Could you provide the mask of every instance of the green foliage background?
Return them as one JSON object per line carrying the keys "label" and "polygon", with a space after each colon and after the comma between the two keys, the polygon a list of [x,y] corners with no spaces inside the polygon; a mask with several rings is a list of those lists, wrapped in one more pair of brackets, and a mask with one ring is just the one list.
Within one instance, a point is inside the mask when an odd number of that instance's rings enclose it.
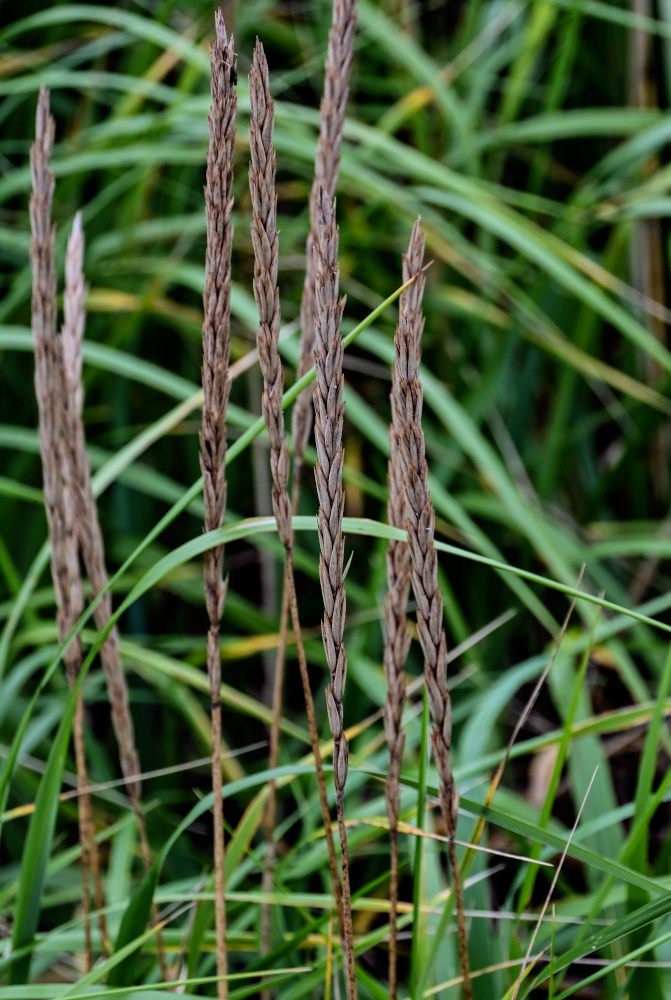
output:
{"label": "green foliage background", "polygon": [[[485,844],[556,863],[597,765],[598,771],[555,893],[556,924],[545,921],[534,946],[546,953],[522,986],[521,996],[669,996],[668,667],[669,447],[668,254],[671,14],[664,2],[647,12],[598,0],[465,0],[455,3],[362,0],[338,194],[345,331],[350,331],[400,284],[400,259],[415,217],[422,215],[429,258],[424,346],[425,429],[439,536],[454,548],[440,557],[441,581],[453,661],[454,760],[463,798],[459,837],[469,839],[492,773],[530,690],[548,659],[583,563],[583,591],[540,699],[520,736],[491,813]],[[5,801],[0,846],[0,915],[27,929],[40,919],[28,987],[0,956],[3,998],[63,996],[80,980],[76,806],[73,798],[55,803],[61,784],[57,750],[65,754],[67,686],[60,668],[44,677],[57,652],[53,593],[47,567],[31,358],[28,158],[38,86],[48,85],[57,128],[55,216],[59,269],[73,214],[83,210],[89,302],[85,360],[86,422],[111,572],[136,555],[114,585],[116,606],[138,587],[120,622],[141,758],[146,770],[174,769],[144,782],[150,838],[163,863],[156,896],[171,917],[165,938],[190,978],[213,974],[207,765],[208,739],[199,496],[139,553],[137,547],[198,478],[198,390],[205,221],[202,194],[207,138],[210,4],[149,0],[145,4],[5,6],[0,39],[0,253],[5,264],[0,305],[0,760]],[[281,754],[280,859],[273,902],[275,950],[263,959],[257,953],[262,845],[258,825],[266,786],[266,673],[276,644],[281,554],[275,535],[245,525],[227,547],[229,590],[223,629],[228,764],[230,929],[235,973],[274,969],[280,997],[327,996],[329,923],[325,853],[295,665],[290,662]],[[381,719],[385,531],[361,519],[384,522],[389,378],[395,315],[391,306],[347,348],[346,371],[349,663],[345,718],[353,730],[349,794],[361,997],[385,996],[387,853],[382,782],[386,758]],[[256,326],[247,170],[247,72],[256,33],[266,47],[276,105],[281,284],[287,385],[293,377],[305,237],[330,4],[248,0],[234,5],[239,101],[233,289],[233,358],[252,349]],[[415,829],[402,843],[404,926],[401,977],[409,996],[457,996],[455,958],[440,843],[415,834],[437,820],[417,805],[435,790],[416,686],[407,711],[404,817]],[[467,891],[476,997],[504,997],[514,981],[552,872],[483,853],[471,865]],[[110,924],[116,931],[141,877],[131,813],[121,788],[109,788],[93,798],[105,865]],[[322,665],[316,534],[307,519],[298,535],[299,599],[317,693]],[[230,464],[229,523],[270,511],[263,438]],[[97,783],[119,777],[101,675],[95,663],[85,680],[91,777]],[[234,382],[230,422],[233,441],[260,413],[260,377],[254,369]],[[127,985],[158,982],[151,936],[131,970]],[[31,804],[40,794],[32,832],[47,870],[25,848]],[[300,514],[314,516],[315,494],[308,475]],[[254,979],[236,984],[234,997],[259,991]],[[597,972],[596,994],[580,993],[582,979]],[[408,670],[419,677],[422,661],[415,643]],[[213,996],[214,986],[190,984],[187,993]],[[573,964],[596,948],[600,966]],[[202,796],[201,814],[179,827]],[[63,788],[73,785],[69,755]]]}

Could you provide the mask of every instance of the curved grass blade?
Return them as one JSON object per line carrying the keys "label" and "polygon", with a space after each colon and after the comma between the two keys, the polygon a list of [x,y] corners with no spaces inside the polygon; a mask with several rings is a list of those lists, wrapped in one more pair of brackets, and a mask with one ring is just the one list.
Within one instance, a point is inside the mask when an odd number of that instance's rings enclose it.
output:
{"label": "curved grass blade", "polygon": [[[58,808],[60,791],[76,704],[76,699],[87,671],[82,667],[69,699],[48,757],[46,768],[40,783],[34,810],[31,816],[23,853],[12,935],[12,949],[19,949],[31,943],[38,925],[43,887],[53,836]],[[12,985],[28,980],[32,955],[30,950],[10,965],[8,980]]]}

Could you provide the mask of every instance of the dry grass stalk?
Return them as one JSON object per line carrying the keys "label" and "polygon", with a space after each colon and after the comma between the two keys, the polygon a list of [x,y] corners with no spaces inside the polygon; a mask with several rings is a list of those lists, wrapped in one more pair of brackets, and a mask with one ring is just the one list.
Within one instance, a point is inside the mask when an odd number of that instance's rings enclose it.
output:
{"label": "dry grass stalk", "polygon": [[[67,398],[63,416],[66,453],[76,500],[76,515],[81,553],[95,597],[105,591],[94,612],[95,625],[101,630],[107,626],[112,614],[112,600],[109,592],[102,534],[93,490],[82,416],[83,394],[81,375],[81,335],[83,331],[83,313],[76,325],[66,323],[64,330],[63,353],[67,361],[63,370],[64,391]],[[113,726],[119,750],[120,765],[135,813],[144,865],[148,869],[151,864],[151,857],[142,810],[139,779],[140,767],[136,746],[127,685],[120,654],[118,629],[114,627],[110,632],[101,650],[101,661],[105,672]]]}
{"label": "dry grass stalk", "polygon": [[[57,312],[57,287],[54,260],[54,229],[50,220],[54,183],[49,167],[54,141],[54,122],[49,113],[49,93],[42,87],[38,101],[36,121],[36,139],[30,155],[32,186],[30,209],[32,236],[30,252],[33,278],[32,321],[35,355],[35,386],[38,405],[40,450],[42,459],[44,494],[51,550],[51,567],[56,599],[59,640],[65,639],[83,610],[83,592],[78,561],[78,546],[71,490],[66,480],[60,409],[60,388],[62,377],[60,346],[56,335]],[[90,800],[87,795],[79,799],[78,814],[82,877],[82,902],[87,969],[92,967],[89,882],[90,862]],[[81,693],[77,703],[73,729],[78,786],[81,790],[88,784],[83,746],[83,707]],[[63,652],[69,686],[74,684],[82,662],[81,638],[78,634]]]}
{"label": "dry grass stalk", "polygon": [[[343,936],[344,930],[341,890],[329,813],[318,734],[296,599],[292,552],[292,508],[288,491],[289,457],[286,441],[282,403],[284,383],[282,366],[278,350],[280,323],[280,307],[278,283],[278,236],[276,227],[275,154],[272,144],[275,106],[270,93],[267,63],[261,42],[257,39],[249,80],[251,109],[249,182],[252,201],[252,237],[255,254],[254,291],[259,313],[258,352],[264,383],[262,406],[270,447],[273,510],[286,555],[282,617],[284,621],[290,606],[319,790],[336,905]],[[283,629],[277,651],[269,766],[277,767],[283,669],[286,649],[286,629]],[[263,888],[268,891],[272,888],[272,866],[274,859],[275,785],[272,781],[264,818],[267,848]],[[268,952],[270,944],[270,908],[265,906],[262,927],[262,949]]]}
{"label": "dry grass stalk", "polygon": [[424,439],[421,423],[423,393],[418,370],[424,321],[421,306],[425,280],[421,273],[424,250],[419,218],[414,226],[404,266],[409,277],[418,274],[417,278],[401,299],[399,320],[395,337],[396,390],[392,396],[393,419],[392,432],[404,481],[406,504],[406,522],[411,559],[411,579],[417,606],[417,626],[424,657],[424,675],[433,725],[431,737],[434,756],[439,776],[441,808],[449,836],[448,849],[452,871],[458,927],[459,948],[465,997],[470,1000],[471,990],[462,888],[454,841],[458,809],[458,797],[452,772],[450,755],[451,733],[451,705],[447,685],[447,649],[443,621],[442,599],[438,585],[436,548],[434,544],[435,514],[429,491]]}
{"label": "dry grass stalk", "polygon": [[345,934],[344,944],[349,997],[356,995],[348,852],[343,799],[348,767],[348,747],[343,725],[343,704],[347,667],[344,637],[346,602],[344,583],[344,537],[342,531],[344,496],[342,481],[344,451],[342,442],[344,413],[343,386],[343,348],[341,326],[344,298],[339,300],[338,232],[335,222],[335,206],[325,188],[320,188],[317,204],[318,240],[315,246],[316,280],[316,313],[314,359],[316,378],[313,397],[315,413],[315,438],[317,453],[315,476],[319,501],[318,530],[320,545],[320,581],[325,610],[322,626],[323,640],[330,677],[326,692],[327,713],[334,742],[334,775],[338,824],[340,833]]}
{"label": "dry grass stalk", "polygon": [[[312,365],[316,315],[315,292],[315,267],[314,250],[318,237],[318,201],[320,188],[325,188],[329,201],[335,196],[340,159],[340,152],[353,54],[353,44],[356,27],[356,0],[333,0],[332,18],[325,69],[324,91],[320,107],[320,129],[315,158],[315,169],[310,198],[310,230],[306,245],[306,271],[300,311],[301,327],[301,341],[297,378],[302,377]],[[310,433],[310,393],[307,389],[296,399],[292,419],[292,433],[294,441],[294,487],[293,506],[297,510],[303,454]]]}
{"label": "dry grass stalk", "polygon": [[[390,933],[389,956],[389,1000],[395,1000],[397,993],[397,935],[398,887],[398,826],[400,802],[400,771],[403,757],[404,739],[402,719],[406,691],[405,666],[410,640],[406,614],[410,583],[410,550],[406,542],[391,541],[386,552],[388,587],[385,602],[386,639],[383,660],[387,689],[387,698],[384,710],[385,733],[389,750],[389,768],[386,784],[386,804],[390,830]],[[393,527],[404,528],[406,524],[406,505],[401,452],[399,445],[401,401],[398,365],[392,366],[392,422],[390,428],[390,460],[388,464],[388,478],[389,496],[387,507],[387,521]],[[400,301],[400,315],[417,311],[421,303],[421,295],[413,297],[416,282],[402,293]],[[417,261],[409,259],[413,246],[412,241],[408,252],[403,259],[403,283],[414,276],[411,268]]]}
{"label": "dry grass stalk", "polygon": [[[64,392],[67,399],[63,415],[66,453],[76,499],[76,516],[82,555],[95,597],[107,589],[108,583],[103,542],[93,490],[82,418],[83,392],[81,373],[81,340],[84,322],[83,305],[83,281],[80,277],[79,304],[75,307],[81,311],[78,316],[65,324],[63,332],[63,347],[64,365],[63,372]],[[128,690],[120,656],[118,630],[113,628],[101,649],[101,659],[106,676],[113,726],[118,744],[121,767],[136,815],[144,860],[148,868],[151,862],[140,798],[139,765],[129,704]],[[107,591],[94,611],[94,618],[98,629],[106,628],[112,613],[111,595]]]}
{"label": "dry grass stalk", "polygon": [[[107,626],[112,613],[111,595],[106,590],[108,585],[103,542],[92,485],[82,417],[83,391],[81,374],[82,346],[85,318],[85,290],[82,272],[83,242],[80,219],[76,221],[68,249],[66,278],[65,321],[59,349],[61,363],[58,382],[63,436],[60,462],[69,479],[79,546],[95,597],[106,591],[94,612],[95,623],[100,630]],[[121,769],[127,785],[135,813],[144,865],[148,869],[152,862],[141,805],[139,775],[140,771],[126,681],[120,657],[118,630],[113,628],[101,649],[101,659],[106,678],[113,725],[118,746]],[[93,855],[97,905],[102,907],[102,891],[95,861],[97,852],[93,846]],[[157,932],[157,945],[162,971],[166,973],[161,935]],[[103,942],[107,938],[103,922]]]}
{"label": "dry grass stalk", "polygon": [[[32,195],[30,205],[32,237],[30,254],[33,273],[32,321],[35,351],[35,383],[39,417],[39,436],[42,459],[45,501],[51,549],[51,561],[57,608],[59,639],[63,640],[75,624],[84,606],[83,590],[79,566],[75,503],[63,436],[63,364],[60,342],[57,337],[56,276],[54,262],[54,230],[50,219],[54,182],[49,166],[54,140],[54,122],[49,112],[49,93],[42,87],[39,96],[36,119],[36,140],[31,152]],[[92,965],[90,913],[89,874],[93,869],[96,902],[100,912],[99,922],[103,951],[108,947],[100,875],[90,799],[84,747],[83,695],[79,694],[73,724],[73,739],[77,771],[79,832],[81,849],[82,901],[87,967]],[[72,261],[81,260],[81,225],[76,218],[73,236],[68,245],[68,263],[66,273],[66,325],[78,311]],[[68,684],[74,686],[82,661],[81,638],[77,635],[64,652]]]}
{"label": "dry grass stalk", "polygon": [[[277,348],[280,324],[280,306],[278,284],[278,236],[276,227],[275,154],[272,144],[275,105],[270,95],[267,64],[261,43],[257,38],[249,79],[251,113],[250,118],[250,155],[249,180],[252,203],[252,236],[255,258],[253,287],[259,314],[257,341],[260,365],[263,376],[262,408],[269,441],[272,482],[272,506],[280,538],[286,549],[291,547],[291,507],[287,489],[290,468],[281,403],[283,391],[283,371]],[[278,766],[279,732],[287,632],[285,627],[281,634],[275,661],[269,757],[270,770]],[[275,857],[274,833],[276,809],[276,784],[271,781],[263,819],[266,847],[263,877],[263,892],[271,892]],[[264,955],[271,949],[271,907],[264,903],[261,926],[261,950]],[[287,604],[282,613],[285,619],[288,611],[288,588],[284,586],[283,599]],[[263,996],[269,1000],[270,990],[264,989]]]}
{"label": "dry grass stalk", "polygon": [[[64,319],[60,341],[62,369],[60,373],[61,397],[61,424],[66,438],[69,430],[68,412],[74,404],[80,416],[83,395],[81,375],[83,337],[85,324],[86,289],[83,272],[84,238],[80,213],[76,214],[67,247],[65,271]],[[84,826],[88,833],[87,843],[94,885],[94,893],[99,915],[99,924],[104,955],[108,950],[108,941],[101,874],[89,794],[83,739],[83,699],[80,693],[73,726],[77,764],[80,815],[84,814]],[[61,453],[64,473],[68,481],[65,496],[74,525],[76,515],[76,492],[70,479],[76,474],[67,458],[67,447]],[[81,580],[79,576],[78,537],[74,532],[73,568],[77,570],[78,586],[81,592]]]}
{"label": "dry grass stalk", "polygon": [[[223,527],[226,510],[226,412],[230,389],[229,363],[232,226],[232,184],[237,100],[234,89],[235,54],[233,36],[228,40],[221,10],[215,13],[216,38],[210,45],[211,73],[211,103],[205,196],[207,236],[206,265],[205,269],[202,378],[204,394],[202,425],[200,436],[200,463],[203,476],[205,511],[205,531]],[[228,969],[226,938],[224,818],[222,792],[221,731],[221,662],[219,640],[219,626],[225,602],[226,586],[223,576],[224,547],[219,546],[206,552],[204,562],[205,603],[210,623],[207,640],[207,662],[211,701],[212,735],[212,774],[214,826],[215,900],[217,975],[226,977]],[[228,981],[221,977],[217,984],[219,1000],[228,997]]]}
{"label": "dry grass stalk", "polygon": [[[90,581],[94,597],[105,592],[94,612],[95,625],[101,630],[107,626],[112,614],[112,600],[109,592],[103,540],[92,483],[83,422],[82,343],[84,327],[84,283],[80,272],[79,277],[71,276],[68,281],[72,284],[72,318],[66,320],[63,330],[63,421],[66,458],[72,480],[81,553]],[[120,764],[135,815],[144,867],[149,870],[152,860],[141,803],[140,764],[137,753],[127,685],[119,649],[119,634],[115,625],[109,633],[101,650],[101,660],[105,674],[113,727],[119,751]],[[159,961],[164,979],[167,975],[161,932],[157,931],[156,938]],[[81,268],[81,261],[77,262],[74,256],[67,261],[70,268]],[[153,905],[154,919],[158,918],[158,909]]]}
{"label": "dry grass stalk", "polygon": [[255,253],[254,290],[260,321],[257,339],[260,365],[264,381],[262,408],[269,439],[272,480],[272,504],[280,538],[286,549],[292,545],[291,504],[287,494],[290,464],[284,429],[284,418],[281,404],[283,391],[283,371],[277,347],[280,327],[280,306],[278,283],[278,236],[276,227],[275,154],[272,144],[274,117],[274,103],[270,95],[267,64],[261,43],[257,40],[249,76],[251,113],[250,124],[250,160],[249,178],[252,201],[252,239]]}
{"label": "dry grass stalk", "polygon": [[[306,245],[306,273],[300,312],[302,333],[297,377],[301,377],[312,365],[314,338],[315,307],[313,246],[317,235],[316,210],[317,193],[320,185],[325,185],[331,197],[335,194],[345,110],[348,94],[356,19],[356,0],[334,0],[331,27],[325,71],[325,87],[320,109],[320,132],[315,161],[315,172],[310,200],[310,230]],[[294,442],[294,473],[292,509],[298,510],[303,453],[310,431],[310,393],[307,389],[296,399],[292,419],[292,431]],[[273,699],[273,717],[279,724],[279,710],[287,641],[288,609],[291,603],[287,590],[290,578],[294,594],[292,558],[288,547],[287,556]],[[328,812],[318,744],[312,739],[325,827],[341,934],[345,938],[344,916],[332,838],[326,816]],[[307,668],[304,675],[300,652],[299,663],[311,734],[314,712]],[[300,633],[297,615],[292,607],[293,627],[298,639]],[[271,757],[274,749],[271,735]],[[268,808],[275,808],[271,800]]]}

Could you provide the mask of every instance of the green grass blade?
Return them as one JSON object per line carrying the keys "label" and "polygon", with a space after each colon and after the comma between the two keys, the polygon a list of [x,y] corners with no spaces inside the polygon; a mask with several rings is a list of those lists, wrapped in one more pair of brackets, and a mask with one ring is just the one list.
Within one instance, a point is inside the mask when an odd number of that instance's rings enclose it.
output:
{"label": "green grass blade", "polygon": [[[40,784],[25,843],[16,904],[14,911],[14,923],[12,935],[12,949],[19,949],[31,943],[38,926],[44,881],[51,848],[58,809],[60,791],[77,699],[85,674],[83,667],[71,692],[48,758],[46,768]],[[32,955],[28,952],[14,962],[9,971],[9,983],[16,984],[28,979]]]}

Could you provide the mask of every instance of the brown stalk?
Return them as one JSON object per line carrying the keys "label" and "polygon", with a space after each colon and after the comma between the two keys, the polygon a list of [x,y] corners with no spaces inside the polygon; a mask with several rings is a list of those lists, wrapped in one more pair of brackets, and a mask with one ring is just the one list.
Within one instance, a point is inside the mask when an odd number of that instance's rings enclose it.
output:
{"label": "brown stalk", "polygon": [[[64,359],[63,376],[67,402],[63,410],[65,450],[76,499],[76,514],[81,552],[95,597],[108,587],[103,542],[92,485],[82,417],[83,391],[81,376],[81,338],[83,334],[84,315],[82,311],[76,322],[66,323],[64,327],[63,348]],[[135,744],[133,724],[129,706],[128,690],[120,657],[118,631],[115,626],[110,633],[101,650],[101,657],[106,676],[114,730],[119,748],[120,762],[136,815],[145,865],[149,867],[151,862],[140,798],[139,762]],[[97,628],[102,629],[108,624],[112,611],[111,595],[106,591],[93,613]]]}
{"label": "brown stalk", "polygon": [[[226,512],[226,412],[230,390],[229,356],[230,350],[230,297],[231,279],[233,162],[237,100],[234,89],[235,52],[233,35],[228,40],[222,14],[219,9],[215,14],[216,39],[210,45],[211,73],[211,110],[209,116],[209,142],[205,193],[207,241],[204,294],[202,383],[204,394],[202,424],[200,435],[200,462],[203,479],[205,511],[204,525],[207,532],[223,526]],[[219,1000],[228,998],[228,964],[226,938],[224,817],[222,791],[221,729],[221,665],[219,630],[226,594],[226,583],[223,578],[224,545],[206,551],[204,561],[204,587],[209,626],[207,641],[207,664],[211,701],[212,737],[212,784],[213,788],[216,950]]]}
{"label": "brown stalk", "polygon": [[[389,770],[386,783],[386,803],[390,832],[390,932],[389,955],[389,1000],[397,1000],[397,919],[399,894],[398,879],[398,825],[400,802],[400,790],[399,783],[404,744],[402,718],[406,691],[405,664],[410,643],[410,635],[406,617],[410,583],[410,550],[406,542],[391,541],[387,550],[387,576],[388,586],[385,602],[386,641],[383,656],[387,695],[384,711],[385,732],[389,751]],[[387,507],[387,520],[392,527],[404,528],[406,524],[406,505],[401,452],[399,442],[402,428],[399,422],[401,402],[398,365],[392,366],[392,422],[390,428],[390,459],[388,465],[389,497]],[[400,314],[416,312],[421,304],[421,289],[418,297],[414,291],[417,280],[400,296]],[[412,266],[416,261],[410,257],[413,247],[412,240],[408,252],[403,259],[403,283],[413,277]]]}
{"label": "brown stalk", "polygon": [[[72,495],[64,454],[61,417],[62,363],[60,346],[57,336],[57,287],[54,260],[54,230],[51,219],[54,179],[49,167],[54,141],[54,122],[49,112],[49,93],[42,87],[39,96],[36,119],[36,138],[30,154],[32,185],[30,212],[32,236],[30,253],[33,276],[32,321],[35,356],[35,385],[39,419],[38,430],[43,473],[43,487],[51,551],[51,568],[56,600],[59,638],[62,642],[75,624],[83,609],[84,601],[78,558],[78,546]],[[92,968],[89,879],[91,859],[92,824],[90,798],[82,793],[78,805],[78,821],[81,852],[82,904],[87,969]],[[80,791],[88,785],[83,738],[83,699],[79,694],[73,724],[73,739],[77,771],[77,784]],[[82,658],[81,639],[78,633],[63,653],[69,687],[73,686],[81,666]]]}
{"label": "brown stalk", "polygon": [[[82,343],[84,324],[84,293],[83,278],[73,278],[73,298],[77,296],[77,304],[71,307],[79,312],[68,322],[67,315],[63,333],[63,424],[64,458],[70,474],[75,504],[75,514],[81,552],[94,595],[104,594],[93,612],[96,625],[100,631],[107,626],[112,614],[112,604],[105,564],[104,546],[92,484],[82,416],[83,390],[81,375]],[[126,681],[120,655],[118,629],[113,627],[101,649],[101,661],[105,672],[113,726],[119,750],[120,763],[135,814],[144,866],[148,871],[152,861],[141,804],[140,771]],[[163,977],[168,978],[161,933],[159,929],[156,934],[158,957]],[[159,913],[154,903],[154,918]]]}
{"label": "brown stalk", "polygon": [[[333,0],[332,17],[325,67],[324,90],[320,106],[320,126],[315,159],[315,168],[309,203],[310,229],[306,242],[306,270],[300,309],[301,336],[297,378],[302,377],[313,364],[316,312],[314,247],[318,237],[318,220],[317,205],[320,188],[325,187],[329,200],[335,196],[340,159],[340,152],[353,55],[353,44],[356,27],[356,0]],[[348,944],[351,939],[351,913],[348,919],[349,902],[343,907],[330,826],[325,820],[328,811],[318,746],[312,735],[314,713],[309,682],[300,667],[312,739],[334,888],[336,896],[341,937],[344,943],[348,972],[347,976],[349,997],[356,996],[353,950]],[[295,514],[299,506],[303,458],[311,426],[311,392],[306,388],[295,401],[292,416],[292,435],[294,443],[294,457],[292,509]],[[287,616],[285,609],[289,602],[283,593],[278,660],[286,648]],[[347,870],[346,842],[340,834],[343,847],[343,890],[349,900],[349,875]],[[297,633],[297,614],[292,626]]]}
{"label": "brown stalk", "polygon": [[[318,237],[318,214],[317,207],[320,188],[325,188],[329,201],[335,197],[340,159],[340,151],[353,55],[353,44],[356,27],[356,0],[333,0],[332,18],[325,69],[324,90],[320,108],[320,128],[315,158],[315,169],[310,198],[310,231],[306,244],[306,271],[300,311],[301,337],[297,378],[302,377],[312,365],[316,315],[315,294],[315,267],[314,250]],[[292,432],[294,444],[293,510],[298,510],[303,454],[311,430],[310,393],[307,388],[295,401],[292,418]]]}
{"label": "brown stalk", "polygon": [[[32,237],[31,258],[33,273],[32,321],[35,347],[35,382],[39,416],[39,435],[43,469],[44,491],[51,548],[52,575],[56,594],[59,636],[62,641],[75,624],[84,606],[83,589],[79,566],[76,500],[72,472],[67,460],[65,411],[68,401],[63,358],[70,331],[83,328],[83,308],[84,290],[81,268],[83,245],[80,218],[76,217],[67,252],[64,339],[57,339],[56,279],[53,254],[54,230],[50,219],[54,182],[49,166],[54,140],[54,123],[49,111],[49,92],[43,87],[40,92],[36,120],[36,140],[31,152],[32,195],[30,205]],[[79,832],[82,858],[82,908],[84,917],[86,962],[90,969],[92,963],[89,876],[92,869],[103,953],[107,953],[108,943],[102,889],[85,760],[83,696],[79,693],[73,723],[73,739],[77,771]],[[68,684],[73,687],[82,661],[81,639],[78,634],[64,652]]]}
{"label": "brown stalk", "polygon": [[342,481],[344,451],[342,442],[344,413],[343,386],[343,348],[341,322],[345,299],[339,299],[338,232],[335,222],[335,206],[325,188],[320,188],[317,204],[318,239],[315,244],[316,308],[314,359],[316,377],[313,396],[315,415],[315,438],[317,453],[315,476],[319,501],[318,530],[320,545],[320,581],[325,611],[322,623],[322,635],[330,677],[326,692],[327,713],[334,742],[334,775],[337,815],[340,839],[345,933],[344,944],[347,983],[350,1000],[356,993],[348,852],[343,799],[348,767],[348,748],[343,726],[343,704],[347,667],[344,637],[346,602],[344,583],[344,537],[342,531],[344,496]]}
{"label": "brown stalk", "polygon": [[[252,237],[255,255],[254,290],[259,316],[257,340],[260,365],[264,382],[262,408],[269,441],[272,482],[272,504],[280,538],[285,548],[285,572],[282,615],[283,622],[290,608],[313,752],[336,906],[343,940],[345,934],[341,891],[313,702],[298,612],[292,554],[292,506],[288,491],[289,461],[282,407],[284,380],[278,345],[280,325],[280,307],[278,283],[278,235],[276,226],[275,153],[272,144],[274,120],[274,103],[270,94],[268,68],[262,44],[257,40],[249,76],[251,113],[250,124],[250,161],[249,178],[252,206]],[[281,633],[277,650],[269,765],[271,769],[277,766],[278,759],[282,688],[286,647],[286,627]],[[271,889],[274,858],[274,833],[276,804],[276,785],[272,780],[264,816],[264,828],[267,846],[263,880],[264,892]],[[270,907],[264,906],[262,921],[262,948],[265,954],[270,948]]]}
{"label": "brown stalk", "polygon": [[459,952],[466,1000],[472,997],[469,968],[462,885],[456,856],[455,835],[458,810],[458,797],[453,778],[450,755],[451,733],[451,705],[447,685],[447,648],[443,622],[442,599],[438,585],[436,548],[434,544],[435,514],[428,487],[428,471],[421,420],[423,393],[418,371],[424,321],[421,308],[425,279],[421,272],[424,250],[419,218],[414,226],[405,263],[408,276],[419,275],[401,300],[399,321],[395,337],[395,375],[397,391],[392,394],[392,434],[395,438],[404,485],[406,504],[406,522],[411,559],[411,579],[417,606],[417,628],[424,656],[424,675],[433,726],[431,740],[439,778],[441,807],[448,834],[448,851],[452,872],[458,928]]}
{"label": "brown stalk", "polygon": [[[356,20],[356,0],[334,0],[325,71],[324,93],[320,107],[320,130],[315,159],[315,172],[310,199],[310,230],[306,245],[306,272],[300,312],[302,332],[297,377],[302,377],[312,364],[314,338],[315,306],[313,246],[317,236],[316,205],[319,186],[325,185],[331,198],[335,193],[340,157],[340,150],[349,85]],[[303,456],[310,429],[310,392],[306,388],[295,402],[292,418],[292,433],[294,441],[294,470],[292,508],[294,512],[298,509]],[[289,576],[289,560],[287,560],[280,624],[280,637],[277,654],[273,700],[273,718],[279,718],[287,639],[289,598],[287,591]],[[324,818],[341,934],[344,941],[344,918],[330,825],[326,820],[327,806],[318,746],[310,730]],[[307,675],[303,676],[300,654],[299,663],[309,721],[315,715],[308,702],[311,692]],[[298,617],[291,608],[294,631],[298,635]],[[274,810],[274,793],[272,789],[268,808]],[[293,562],[291,558],[291,571],[293,584]],[[271,755],[273,750],[273,740],[271,734]]]}
{"label": "brown stalk", "polygon": [[[76,214],[67,247],[65,274],[64,319],[60,340],[62,368],[60,374],[61,396],[61,425],[66,438],[70,427],[70,410],[77,404],[81,416],[82,385],[81,374],[83,338],[85,323],[86,288],[83,273],[84,239],[80,213]],[[80,692],[73,727],[78,778],[79,812],[84,818],[89,856],[86,860],[92,869],[96,905],[99,912],[99,925],[104,955],[108,952],[108,941],[100,867],[88,786],[83,737],[83,698]],[[67,459],[67,447],[60,452],[67,483],[65,493],[67,507],[74,527],[76,514],[76,493],[71,479],[77,474]],[[78,539],[75,531],[73,537],[74,548],[72,553],[73,567],[77,573],[78,586],[83,608],[83,593],[79,574]],[[74,684],[74,674],[69,683]]]}

